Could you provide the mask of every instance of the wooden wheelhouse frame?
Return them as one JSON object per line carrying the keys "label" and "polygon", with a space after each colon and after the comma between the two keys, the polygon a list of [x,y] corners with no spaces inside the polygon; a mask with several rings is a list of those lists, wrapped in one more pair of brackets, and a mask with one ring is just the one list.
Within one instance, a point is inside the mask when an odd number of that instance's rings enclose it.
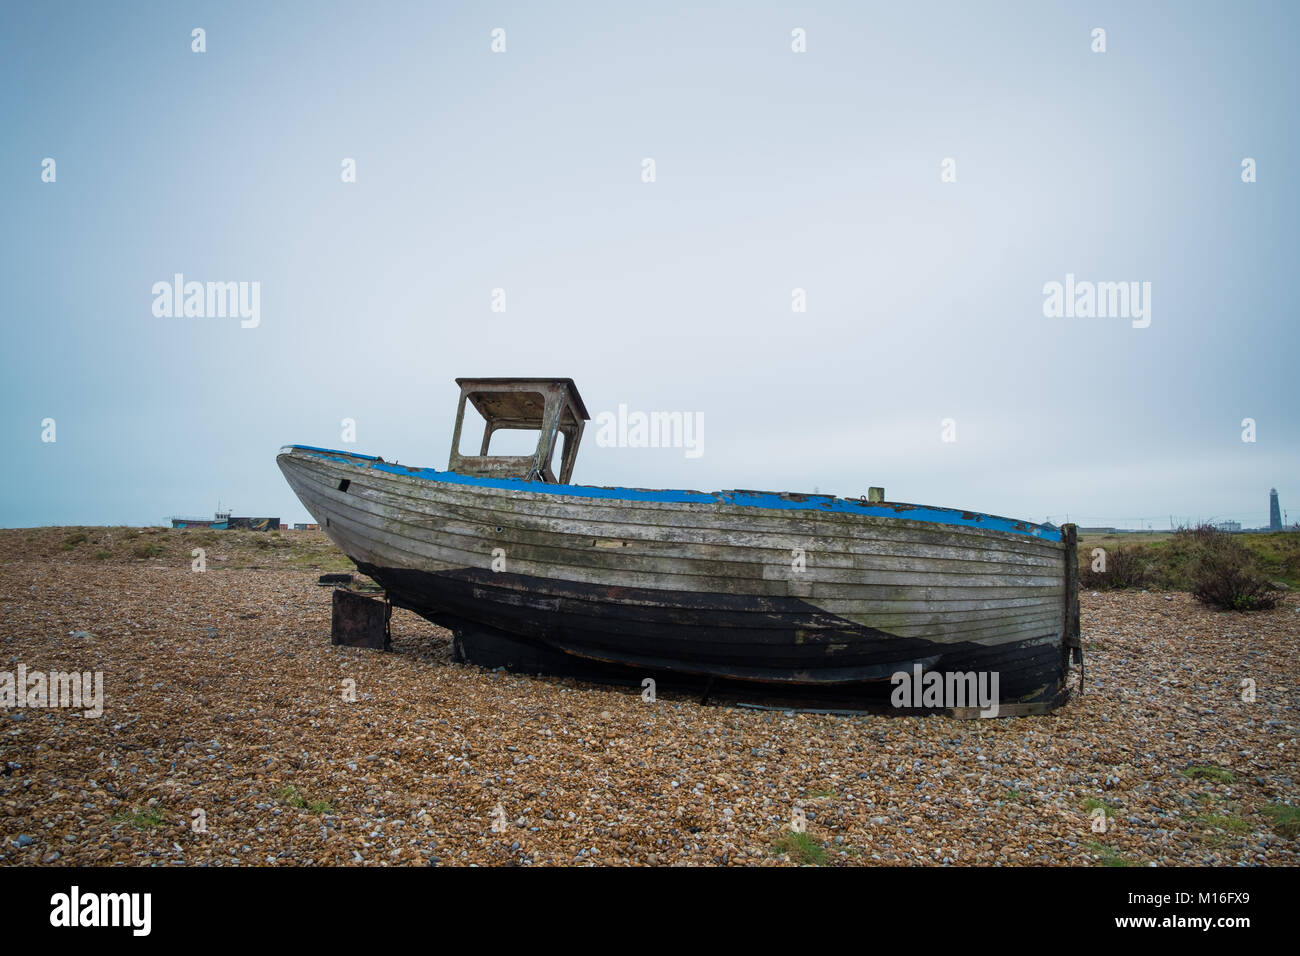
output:
{"label": "wooden wheelhouse frame", "polygon": [[[589,416],[572,378],[456,378],[461,390],[447,470],[460,474],[482,477],[514,478],[551,483],[569,484],[585,424]],[[504,429],[536,430],[540,433],[537,448],[532,455],[491,455],[489,450],[493,433]],[[486,423],[478,455],[462,455],[459,450],[467,403],[472,403]],[[557,435],[565,436],[558,478],[552,468]]]}

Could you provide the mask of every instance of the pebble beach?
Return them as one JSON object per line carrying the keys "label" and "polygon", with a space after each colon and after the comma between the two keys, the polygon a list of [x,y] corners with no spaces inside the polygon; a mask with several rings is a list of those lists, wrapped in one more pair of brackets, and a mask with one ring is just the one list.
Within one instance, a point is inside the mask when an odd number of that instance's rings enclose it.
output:
{"label": "pebble beach", "polygon": [[406,611],[394,611],[392,652],[330,646],[330,590],[316,585],[320,570],[340,570],[320,532],[289,532],[293,547],[259,548],[247,535],[210,542],[203,574],[192,569],[190,544],[183,532],[89,531],[72,546],[70,529],[0,530],[0,670],[103,672],[103,714],[16,705],[0,711],[0,865],[252,866],[823,865],[1295,866],[1300,854],[1273,808],[1297,804],[1297,639],[1300,635],[1300,597],[1289,591],[1274,610],[1239,615],[1210,610],[1179,592],[1081,592],[1086,678],[1067,705],[1049,715],[985,720],[824,714],[741,708],[665,692],[646,702],[638,689],[491,671],[451,662],[449,633]]}

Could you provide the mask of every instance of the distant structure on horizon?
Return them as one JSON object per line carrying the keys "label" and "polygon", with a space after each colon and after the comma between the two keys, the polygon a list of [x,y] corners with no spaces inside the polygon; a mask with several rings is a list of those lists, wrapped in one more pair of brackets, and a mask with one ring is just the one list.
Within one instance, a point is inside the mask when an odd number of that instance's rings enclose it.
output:
{"label": "distant structure on horizon", "polygon": [[1277,489],[1270,489],[1270,516],[1269,531],[1281,531],[1283,527],[1282,522]]}
{"label": "distant structure on horizon", "polygon": [[174,517],[170,518],[172,528],[191,529],[228,530],[231,513],[218,511],[213,519]]}
{"label": "distant structure on horizon", "polygon": [[236,517],[228,513],[217,512],[213,519],[174,517],[170,519],[172,528],[219,530],[233,530],[238,529],[260,531],[272,531],[281,530],[281,523],[279,517]]}
{"label": "distant structure on horizon", "polygon": [[1242,529],[1241,523],[1237,521],[1227,520],[1217,524],[1216,526],[1219,530],[1227,532],[1240,532]]}

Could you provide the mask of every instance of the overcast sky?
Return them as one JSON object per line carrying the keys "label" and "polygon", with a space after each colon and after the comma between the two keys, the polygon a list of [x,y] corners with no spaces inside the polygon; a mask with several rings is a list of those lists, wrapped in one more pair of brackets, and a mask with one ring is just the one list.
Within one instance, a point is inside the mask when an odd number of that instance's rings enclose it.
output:
{"label": "overcast sky", "polygon": [[[575,483],[862,494],[877,484],[894,500],[1093,525],[1217,517],[1264,525],[1272,485],[1295,521],[1300,512],[1296,282],[1300,6],[1294,3],[684,4],[544,4],[5,4],[0,10],[0,179],[4,344],[0,351],[1,525],[160,523],[169,515],[238,514],[308,520],[274,463],[279,446],[296,441],[444,468],[460,376],[573,376],[589,410],[685,411],[704,417],[703,450],[598,447],[590,426],[574,475]],[[184,280],[260,284],[256,327],[233,317],[158,316],[154,286]],[[1045,316],[1046,284],[1138,282],[1146,318]]]}

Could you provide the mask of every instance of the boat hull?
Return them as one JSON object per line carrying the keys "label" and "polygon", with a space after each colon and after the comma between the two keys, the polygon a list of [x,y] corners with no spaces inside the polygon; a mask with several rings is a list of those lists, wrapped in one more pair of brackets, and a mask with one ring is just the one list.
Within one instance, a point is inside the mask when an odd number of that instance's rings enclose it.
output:
{"label": "boat hull", "polygon": [[1063,701],[1070,649],[1066,545],[1035,526],[983,516],[819,497],[569,488],[410,469],[340,452],[294,447],[281,454],[279,464],[303,504],[359,569],[382,585],[392,601],[454,631],[457,656],[474,664],[627,680],[654,679],[761,687],[767,692],[849,697],[865,706],[889,706],[900,671],[996,673],[999,703],[1051,707]]}

